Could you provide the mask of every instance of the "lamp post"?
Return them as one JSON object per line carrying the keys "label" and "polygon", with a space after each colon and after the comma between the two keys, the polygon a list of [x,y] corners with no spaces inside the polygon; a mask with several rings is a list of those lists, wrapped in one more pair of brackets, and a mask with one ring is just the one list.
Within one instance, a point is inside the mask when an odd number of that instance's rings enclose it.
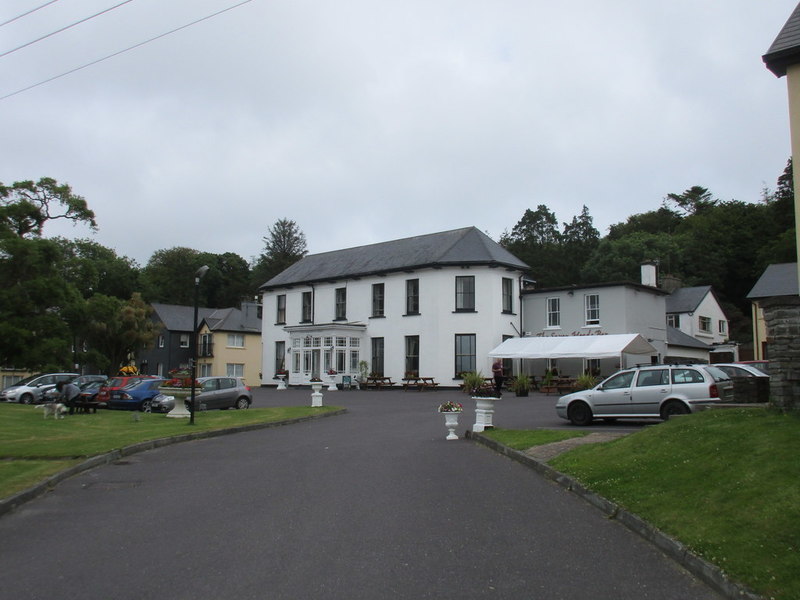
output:
{"label": "lamp post", "polygon": [[197,326],[198,316],[199,286],[200,280],[210,268],[205,265],[197,270],[195,274],[193,326],[192,335],[190,340],[191,348],[191,384],[190,401],[190,419],[189,424],[194,425],[196,407],[195,390],[196,371],[197,361]]}

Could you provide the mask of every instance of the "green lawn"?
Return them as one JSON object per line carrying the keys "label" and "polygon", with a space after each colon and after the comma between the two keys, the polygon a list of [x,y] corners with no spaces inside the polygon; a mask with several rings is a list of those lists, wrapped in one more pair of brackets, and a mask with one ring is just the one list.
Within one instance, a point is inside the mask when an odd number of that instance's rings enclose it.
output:
{"label": "green lawn", "polygon": [[[756,408],[713,410],[675,419],[611,442],[579,447],[549,461],[553,467],[576,478],[588,487],[636,514],[689,547],[697,554],[722,568],[729,576],[768,598],[800,599],[800,422],[800,418]],[[523,432],[516,432],[514,440],[517,448],[524,448]]]}
{"label": "green lawn", "polygon": [[196,414],[195,425],[188,425],[188,419],[172,419],[160,414],[102,410],[94,414],[68,416],[62,420],[43,419],[41,411],[31,406],[1,403],[0,411],[0,497],[6,497],[23,490],[39,481],[88,457],[104,453],[140,442],[196,432],[224,429],[246,425],[282,421],[335,411],[337,407],[287,407],[201,412]]}

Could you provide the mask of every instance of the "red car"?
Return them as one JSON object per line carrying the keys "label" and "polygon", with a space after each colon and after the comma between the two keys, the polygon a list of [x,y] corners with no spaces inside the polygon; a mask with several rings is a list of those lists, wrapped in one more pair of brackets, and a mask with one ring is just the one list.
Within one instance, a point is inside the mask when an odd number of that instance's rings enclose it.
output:
{"label": "red car", "polygon": [[156,376],[148,375],[138,375],[134,376],[119,376],[109,379],[107,383],[99,389],[94,400],[101,406],[107,406],[110,396],[110,392],[113,390],[118,390],[135,381],[146,379],[151,379],[156,378]]}

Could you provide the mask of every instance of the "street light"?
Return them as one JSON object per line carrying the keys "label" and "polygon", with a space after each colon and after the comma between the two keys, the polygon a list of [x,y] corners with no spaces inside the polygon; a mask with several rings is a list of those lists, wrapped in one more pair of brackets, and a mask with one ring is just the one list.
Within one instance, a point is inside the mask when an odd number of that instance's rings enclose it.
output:
{"label": "street light", "polygon": [[190,419],[189,424],[194,426],[195,413],[196,407],[195,388],[197,357],[197,326],[198,316],[199,286],[200,280],[210,268],[205,265],[197,270],[195,274],[194,299],[193,329],[190,341],[191,347],[191,381],[190,404]]}

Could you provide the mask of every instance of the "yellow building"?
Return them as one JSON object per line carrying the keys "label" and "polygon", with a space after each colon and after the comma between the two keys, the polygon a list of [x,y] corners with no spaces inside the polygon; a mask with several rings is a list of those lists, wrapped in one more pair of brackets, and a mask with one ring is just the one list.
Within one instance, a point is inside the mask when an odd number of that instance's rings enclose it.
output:
{"label": "yellow building", "polygon": [[229,308],[215,310],[202,318],[198,328],[198,356],[197,371],[198,377],[211,376],[220,376],[243,377],[248,384],[256,386],[261,384],[261,372],[262,352],[260,306],[250,303],[244,303],[241,309]]}

